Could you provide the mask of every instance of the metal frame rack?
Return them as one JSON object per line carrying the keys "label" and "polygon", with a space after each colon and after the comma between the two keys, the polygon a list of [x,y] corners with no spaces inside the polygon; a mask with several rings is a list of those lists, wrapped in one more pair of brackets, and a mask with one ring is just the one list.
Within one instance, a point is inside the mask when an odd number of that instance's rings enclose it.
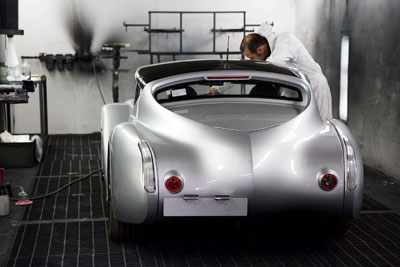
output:
{"label": "metal frame rack", "polygon": [[[7,84],[2,85],[2,88],[0,88],[0,103],[5,103],[7,129],[11,134],[13,131],[12,127],[11,114],[11,104],[28,103],[28,95],[23,95],[23,91],[28,92],[32,92],[35,90],[35,86],[38,85],[39,89],[39,98],[40,120],[41,137],[46,140],[48,133],[48,118],[47,95],[47,79],[45,75],[40,76],[36,75],[31,77],[31,80],[25,81],[18,81],[10,82]],[[16,92],[16,89],[11,88],[17,88],[21,86],[20,93],[21,94],[11,93],[12,91]],[[9,86],[10,90],[5,89]],[[28,83],[28,87],[24,85]]]}
{"label": "metal frame rack", "polygon": [[[254,32],[254,29],[247,29],[247,27],[254,26],[259,26],[259,24],[246,24],[246,12],[244,11],[149,11],[149,18],[148,24],[129,24],[123,21],[123,25],[128,31],[128,27],[144,27],[144,31],[148,32],[149,38],[149,50],[124,50],[131,52],[136,52],[139,54],[146,54],[150,55],[150,63],[154,63],[153,56],[157,56],[158,62],[160,62],[160,56],[164,56],[168,55],[173,57],[173,60],[175,60],[176,55],[218,55],[222,58],[223,55],[228,53],[225,51],[216,51],[216,32],[243,32],[243,38],[246,34],[246,32]],[[183,51],[183,34],[184,30],[183,25],[183,14],[213,14],[213,28],[210,30],[213,34],[213,50],[201,52],[197,51]],[[164,52],[154,51],[152,49],[152,33],[172,33],[179,34],[179,39],[180,43],[179,47],[179,51]],[[156,28],[152,28],[152,14],[178,14],[180,23],[179,28],[168,29]],[[216,26],[217,14],[243,14],[243,25],[241,28],[237,28],[223,29],[224,28],[217,29]],[[241,54],[241,51],[231,51],[230,54]]]}

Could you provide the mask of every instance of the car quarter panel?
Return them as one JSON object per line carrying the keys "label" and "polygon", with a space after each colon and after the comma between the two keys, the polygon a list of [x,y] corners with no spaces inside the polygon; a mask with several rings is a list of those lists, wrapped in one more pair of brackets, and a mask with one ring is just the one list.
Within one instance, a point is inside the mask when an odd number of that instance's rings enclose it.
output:
{"label": "car quarter panel", "polygon": [[[254,190],[252,212],[256,214],[279,212],[311,212],[317,215],[343,216],[344,180],[344,166],[342,148],[338,137],[333,127],[326,121],[308,121],[306,114],[301,114],[295,119],[283,125],[266,130],[251,133],[254,183]],[[319,184],[319,178],[328,173],[334,174],[338,178],[338,183],[332,191],[324,191]]]}
{"label": "car quarter panel", "polygon": [[102,165],[104,172],[105,184],[108,184],[108,178],[107,174],[108,172],[107,159],[109,142],[109,138],[112,131],[115,126],[123,122],[127,122],[129,119],[130,109],[128,104],[122,103],[114,103],[108,104],[103,106],[101,112],[101,145]]}
{"label": "car quarter panel", "polygon": [[[364,174],[362,156],[358,146],[348,127],[341,121],[337,120],[333,120],[332,123],[334,125],[342,139],[349,143],[353,148],[355,153],[356,163],[356,169],[355,173],[356,177],[356,181],[357,187],[353,190],[349,190],[347,186],[345,188],[344,215],[348,217],[358,218],[360,211],[362,202],[363,194],[364,178]],[[347,171],[349,167],[347,161],[345,161],[346,165],[345,167]],[[346,172],[346,179],[350,178]],[[342,143],[343,147],[346,145]],[[347,179],[345,183],[347,184]]]}
{"label": "car quarter panel", "polygon": [[118,221],[137,224],[151,222],[155,220],[157,209],[157,201],[158,197],[157,184],[155,193],[149,193],[145,191],[142,175],[142,157],[139,149],[138,144],[141,139],[140,134],[132,122],[120,124],[115,127],[111,137],[110,174],[110,183],[113,208],[115,217]]}

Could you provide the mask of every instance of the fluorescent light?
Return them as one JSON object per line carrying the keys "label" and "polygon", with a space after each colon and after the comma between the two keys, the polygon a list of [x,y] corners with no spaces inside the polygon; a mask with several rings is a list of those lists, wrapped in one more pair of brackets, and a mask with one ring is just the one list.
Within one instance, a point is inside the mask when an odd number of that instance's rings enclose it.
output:
{"label": "fluorescent light", "polygon": [[349,55],[349,45],[350,39],[348,35],[343,35],[341,41],[341,61],[340,84],[340,93],[339,114],[339,118],[345,121],[347,121],[348,117],[348,77]]}

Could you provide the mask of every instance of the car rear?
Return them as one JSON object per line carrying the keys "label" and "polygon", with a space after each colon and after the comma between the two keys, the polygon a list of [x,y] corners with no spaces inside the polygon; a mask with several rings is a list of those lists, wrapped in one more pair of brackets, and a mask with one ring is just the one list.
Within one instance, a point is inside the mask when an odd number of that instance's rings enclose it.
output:
{"label": "car rear", "polygon": [[[162,146],[154,144],[155,153],[158,157],[159,217],[226,216],[250,216],[265,215],[281,211],[307,211],[338,216],[343,213],[344,185],[344,171],[342,145],[334,129],[328,122],[321,119],[313,97],[306,82],[302,79],[252,72],[225,72],[210,72],[176,78],[176,82],[162,82],[154,84],[151,91],[153,98],[160,106],[160,111],[164,109],[165,135],[167,139]],[[210,93],[214,87],[218,89],[217,95]]]}

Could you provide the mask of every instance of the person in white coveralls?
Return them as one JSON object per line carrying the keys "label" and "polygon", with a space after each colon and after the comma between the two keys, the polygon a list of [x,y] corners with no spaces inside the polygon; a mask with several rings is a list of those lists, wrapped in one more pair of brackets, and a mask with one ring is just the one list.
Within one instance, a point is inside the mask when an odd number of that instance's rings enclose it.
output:
{"label": "person in white coveralls", "polygon": [[274,64],[281,65],[289,67],[293,67],[305,73],[308,77],[318,105],[320,113],[322,118],[332,119],[332,102],[330,89],[327,80],[322,71],[318,63],[316,63],[304,46],[296,37],[289,33],[275,33],[272,28],[272,25],[265,22],[260,27],[258,33],[253,33],[244,37],[241,43],[240,49],[243,55],[252,60],[265,60]]}

